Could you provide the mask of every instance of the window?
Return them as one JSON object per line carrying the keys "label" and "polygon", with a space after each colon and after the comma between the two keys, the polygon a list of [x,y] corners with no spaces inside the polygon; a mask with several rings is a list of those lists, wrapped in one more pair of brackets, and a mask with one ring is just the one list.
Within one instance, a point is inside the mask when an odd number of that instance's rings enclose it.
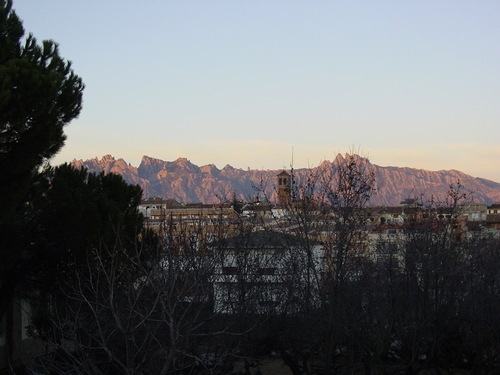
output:
{"label": "window", "polygon": [[237,275],[238,273],[238,267],[223,267],[222,272],[223,270],[223,274],[230,275]]}
{"label": "window", "polygon": [[266,268],[259,268],[258,270],[258,274],[261,275],[274,275],[276,270],[276,268],[272,267],[268,267]]}
{"label": "window", "polygon": [[395,243],[379,243],[378,245],[377,243],[377,248],[376,250],[379,255],[388,255],[395,254],[397,251],[397,244]]}

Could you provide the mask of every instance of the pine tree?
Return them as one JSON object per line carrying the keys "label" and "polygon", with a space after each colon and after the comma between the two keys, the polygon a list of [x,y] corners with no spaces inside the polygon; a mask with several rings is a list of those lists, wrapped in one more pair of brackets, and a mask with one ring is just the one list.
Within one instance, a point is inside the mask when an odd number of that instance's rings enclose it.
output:
{"label": "pine tree", "polygon": [[40,45],[33,36],[29,35],[24,39],[24,29],[21,21],[13,9],[11,0],[0,0],[0,203],[0,318],[2,317],[22,275],[19,268],[29,257],[30,245],[28,233],[30,218],[26,211],[27,194],[41,166],[59,151],[65,142],[63,127],[79,115],[82,106],[83,82],[72,70],[71,63],[60,57],[57,44],[52,41],[43,41]]}
{"label": "pine tree", "polygon": [[0,213],[10,213],[22,202],[23,196],[29,187],[32,175],[45,162],[60,150],[66,138],[63,132],[63,127],[80,114],[82,103],[82,94],[84,86],[80,77],[74,74],[70,63],[59,56],[58,47],[53,41],[43,41],[40,46],[33,36],[29,35],[22,45],[24,32],[22,24],[12,7],[12,0],[0,0],[0,168],[2,172],[0,176]]}

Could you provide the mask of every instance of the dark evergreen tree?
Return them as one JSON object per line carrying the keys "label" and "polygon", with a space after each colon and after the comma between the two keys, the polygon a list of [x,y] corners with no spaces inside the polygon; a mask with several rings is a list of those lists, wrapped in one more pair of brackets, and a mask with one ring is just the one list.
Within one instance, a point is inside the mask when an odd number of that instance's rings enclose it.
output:
{"label": "dark evergreen tree", "polygon": [[83,86],[82,79],[73,73],[70,62],[60,57],[57,44],[52,41],[43,41],[40,45],[32,35],[24,39],[24,29],[22,23],[12,8],[12,0],[0,0],[0,191],[0,319],[4,314],[7,307],[32,255],[29,232],[30,226],[29,217],[26,212],[26,195],[40,167],[61,149],[66,139],[62,129],[81,112]]}
{"label": "dark evergreen tree", "polygon": [[[49,296],[51,301],[60,291],[60,285],[67,283],[78,275],[83,277],[94,272],[93,259],[99,259],[104,262],[113,261],[123,277],[134,279],[134,270],[130,267],[130,258],[138,264],[147,260],[149,256],[154,256],[154,252],[146,251],[151,247],[155,249],[156,238],[143,230],[143,215],[137,210],[143,192],[139,186],[127,184],[120,175],[112,174],[96,174],[87,172],[84,168],[77,169],[68,164],[64,164],[57,167],[49,167],[40,173],[29,194],[29,206],[26,211],[28,219],[30,247],[29,255],[22,264],[24,268],[24,278],[18,282],[18,288],[24,297],[36,302],[35,320],[31,323],[38,336],[43,336],[46,329],[45,322],[53,303],[46,304]],[[129,265],[126,270],[121,270],[120,259],[128,259]],[[154,245],[148,247],[146,242]],[[141,246],[141,252],[136,251]]]}
{"label": "dark evergreen tree", "polygon": [[0,0],[0,7],[0,169],[2,170],[0,188],[0,211],[3,215],[11,212],[22,202],[23,196],[29,187],[32,174],[47,160],[59,151],[64,144],[65,138],[63,127],[80,114],[82,102],[82,94],[84,86],[81,79],[71,70],[71,63],[59,56],[58,47],[53,41],[43,41],[40,46],[33,36],[29,35],[22,46],[24,32],[22,24],[14,11],[10,0]]}
{"label": "dark evergreen tree", "polygon": [[113,248],[118,241],[124,247],[134,246],[137,238],[143,227],[143,216],[138,211],[138,206],[143,192],[139,186],[127,184],[120,175],[99,173],[100,174],[88,173],[84,168],[76,169],[67,163],[56,167],[50,167],[40,173],[30,195],[30,214],[33,220],[33,224],[31,244],[43,249],[42,253],[48,256],[53,255],[56,259],[63,260],[69,257],[75,261],[83,260],[87,255],[87,251],[101,247]]}

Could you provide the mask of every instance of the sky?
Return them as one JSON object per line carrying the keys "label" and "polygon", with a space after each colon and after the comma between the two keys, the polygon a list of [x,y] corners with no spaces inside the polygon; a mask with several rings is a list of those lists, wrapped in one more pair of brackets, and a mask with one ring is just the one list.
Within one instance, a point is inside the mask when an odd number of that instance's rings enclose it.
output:
{"label": "sky", "polygon": [[53,164],[110,155],[138,166],[143,155],[170,161],[183,157],[200,166],[212,163],[221,168],[228,164],[236,168],[271,169],[313,167],[325,160],[333,160],[337,153],[357,153],[367,157],[376,165],[421,168],[431,170],[456,169],[476,177],[500,181],[500,0],[349,1],[345,0],[304,1],[290,0],[189,0],[98,0],[14,0],[14,7],[26,30],[40,40],[51,39],[58,42],[61,56],[73,62],[73,68],[86,84],[82,114],[66,127],[67,143],[53,160]]}

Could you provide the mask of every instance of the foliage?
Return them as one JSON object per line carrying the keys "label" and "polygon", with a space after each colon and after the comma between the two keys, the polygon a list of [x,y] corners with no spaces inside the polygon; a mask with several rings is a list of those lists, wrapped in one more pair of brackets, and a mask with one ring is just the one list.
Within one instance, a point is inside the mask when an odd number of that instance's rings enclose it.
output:
{"label": "foliage", "polygon": [[16,287],[25,275],[31,276],[32,270],[37,268],[37,263],[33,256],[30,234],[34,224],[27,212],[27,193],[33,184],[40,166],[60,150],[66,140],[62,129],[81,112],[83,86],[81,79],[73,72],[70,62],[64,60],[59,54],[57,45],[51,41],[43,41],[40,45],[31,34],[23,42],[24,30],[20,20],[12,8],[12,0],[0,0],[0,171],[0,246],[2,253],[2,260],[0,264],[0,318],[4,313]]}
{"label": "foliage", "polygon": [[82,80],[72,71],[71,64],[60,57],[57,44],[52,41],[43,41],[40,46],[33,36],[29,35],[22,46],[23,29],[22,24],[12,8],[12,1],[2,0],[0,4],[0,167],[2,171],[0,193],[2,197],[0,209],[3,215],[12,211],[21,201],[30,184],[30,178],[40,165],[60,150],[65,140],[63,129],[70,121],[78,116],[81,110],[83,86]]}
{"label": "foliage", "polygon": [[[138,211],[138,207],[142,194],[140,186],[127,184],[120,175],[112,174],[99,174],[89,173],[84,169],[76,169],[67,164],[56,167],[50,167],[40,173],[32,190],[31,199],[31,213],[36,220],[37,246],[43,246],[45,252],[56,252],[59,257],[64,252],[71,252],[72,256],[80,260],[85,257],[85,251],[98,245],[112,247],[117,240],[133,243],[143,226],[143,217]],[[128,243],[124,242],[125,248]]]}

